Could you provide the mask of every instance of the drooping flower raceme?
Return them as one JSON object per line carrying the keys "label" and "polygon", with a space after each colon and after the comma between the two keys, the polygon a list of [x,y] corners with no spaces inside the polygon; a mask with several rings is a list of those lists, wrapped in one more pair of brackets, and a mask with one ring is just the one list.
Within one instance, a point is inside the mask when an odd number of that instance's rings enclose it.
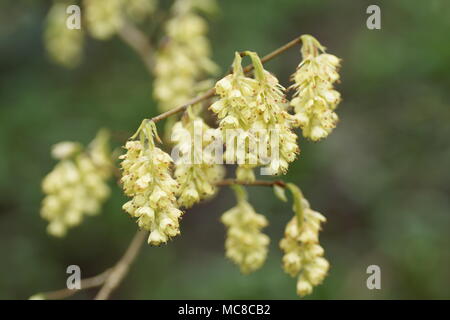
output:
{"label": "drooping flower raceme", "polygon": [[[84,24],[85,22],[90,34],[95,38],[102,40],[108,39],[118,32],[128,18],[136,22],[141,22],[155,11],[157,2],[156,0],[84,0],[81,10],[83,16],[79,17],[81,24],[80,29],[69,29],[66,24],[70,16],[66,13],[66,9],[72,4],[71,1],[63,0],[54,3],[47,16],[44,34],[44,40],[45,46],[51,58],[56,62],[66,67],[75,67],[81,62],[84,40]],[[75,16],[70,19],[77,19]]]}
{"label": "drooping flower raceme", "polygon": [[120,28],[122,28],[127,18],[137,22],[141,22],[155,11],[157,3],[157,0],[84,0],[83,3],[86,14],[86,18],[87,26],[91,35],[95,38],[102,40],[105,40],[110,38],[118,32]]}
{"label": "drooping flower raceme", "polygon": [[153,14],[156,9],[157,5],[157,0],[121,0],[124,2],[125,12],[132,20],[138,22],[142,22],[146,18],[152,14]]}
{"label": "drooping flower raceme", "polygon": [[46,25],[44,33],[44,43],[47,51],[52,59],[56,62],[67,67],[75,67],[81,61],[84,39],[84,34],[82,29],[71,29],[67,28],[66,23],[67,16],[66,9],[69,3],[59,2],[54,4],[53,4],[46,18]]}
{"label": "drooping flower raceme", "polygon": [[[280,85],[277,78],[263,68],[261,61],[255,52],[245,52],[252,60],[255,70],[255,78],[246,77],[242,67],[240,54],[236,52],[233,64],[233,72],[216,83],[215,89],[220,98],[210,108],[220,118],[219,127],[223,132],[227,147],[226,154],[228,164],[230,159],[236,161],[239,165],[237,173],[239,180],[250,181],[255,179],[251,168],[258,166],[266,165],[270,174],[278,174],[287,172],[288,164],[296,158],[299,148],[296,142],[297,136],[291,129],[291,117],[286,110],[286,102],[284,94],[285,89]],[[236,137],[228,135],[229,129],[234,129]]]}
{"label": "drooping flower raceme", "polygon": [[325,138],[335,127],[338,121],[338,117],[335,110],[341,99],[339,92],[333,89],[333,84],[339,80],[338,69],[340,65],[340,61],[336,56],[325,53],[325,49],[314,37],[305,34],[302,38],[302,53],[303,59],[292,76],[294,83],[291,88],[295,90],[294,97],[290,104],[294,107],[295,113],[294,117],[296,125],[302,129],[303,136],[315,141]]}
{"label": "drooping flower raceme", "polygon": [[304,199],[300,191],[296,186],[289,184],[294,197],[294,210],[296,214],[289,222],[286,227],[284,237],[280,242],[280,248],[284,251],[283,262],[283,267],[286,273],[294,277],[298,276],[297,285],[297,295],[304,296],[309,294],[313,291],[313,287],[319,285],[326,276],[329,268],[329,262],[323,257],[324,251],[319,242],[319,233],[322,223],[326,221],[324,216],[310,208],[308,201]]}
{"label": "drooping flower raceme", "polygon": [[193,108],[189,108],[182,119],[173,126],[172,133],[172,141],[176,144],[174,150],[178,150],[178,157],[175,161],[175,177],[179,185],[177,194],[178,200],[178,204],[183,207],[188,208],[202,200],[213,196],[217,190],[215,184],[221,180],[225,174],[225,170],[223,165],[217,163],[216,155],[213,153],[214,149],[210,147],[213,142],[215,135],[215,130],[210,128],[195,112]]}
{"label": "drooping flower raceme", "polygon": [[133,138],[139,135],[140,140],[131,140],[126,143],[125,148],[128,152],[121,156],[123,173],[121,180],[125,194],[133,198],[123,205],[123,209],[133,217],[137,217],[137,222],[140,228],[150,231],[148,242],[153,245],[159,245],[166,242],[171,238],[179,234],[179,220],[183,212],[178,209],[176,200],[177,182],[172,178],[171,174],[172,158],[166,153],[159,148],[155,146],[154,137],[159,139],[156,132],[156,128],[153,122],[145,120]]}
{"label": "drooping flower raceme", "polygon": [[166,24],[165,28],[168,38],[166,42],[162,44],[156,55],[154,93],[157,100],[160,111],[164,112],[178,106],[192,98],[198,93],[211,85],[208,80],[206,84],[201,80],[205,80],[208,75],[215,74],[218,68],[210,59],[211,53],[209,41],[206,36],[208,27],[205,19],[197,13],[202,12],[209,11],[210,7],[214,5],[216,1],[210,0],[177,0],[173,6],[172,11],[172,16]]}
{"label": "drooping flower raceme", "polygon": [[110,192],[107,182],[112,170],[111,156],[109,152],[108,142],[109,136],[106,131],[101,130],[85,152],[80,144],[72,142],[64,142],[54,145],[52,152],[54,157],[60,160],[53,170],[43,179],[42,188],[46,196],[42,201],[41,216],[50,222],[47,229],[52,236],[64,236],[68,228],[80,224],[85,215],[93,215],[99,213],[102,204],[108,196]]}
{"label": "drooping flower raceme", "polygon": [[233,188],[236,194],[238,202],[236,206],[222,214],[221,220],[227,228],[227,235],[225,243],[226,252],[226,256],[239,266],[242,273],[247,274],[259,269],[264,263],[266,259],[270,240],[268,236],[261,232],[261,229],[267,226],[268,222],[264,216],[255,212],[253,208],[247,201],[247,195],[244,188],[236,184]]}
{"label": "drooping flower raceme", "polygon": [[122,8],[123,0],[84,0],[83,3],[86,14],[86,21],[89,32],[95,38],[103,40],[107,39],[113,36],[123,25],[122,12]]}

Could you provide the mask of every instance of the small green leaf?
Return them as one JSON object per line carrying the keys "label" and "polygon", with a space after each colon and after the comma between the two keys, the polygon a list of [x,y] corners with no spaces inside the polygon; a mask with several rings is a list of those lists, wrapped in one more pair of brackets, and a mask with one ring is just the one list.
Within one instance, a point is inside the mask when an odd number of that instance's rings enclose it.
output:
{"label": "small green leaf", "polygon": [[277,185],[274,185],[273,189],[274,193],[278,199],[284,202],[287,202],[288,200],[285,193],[285,189]]}

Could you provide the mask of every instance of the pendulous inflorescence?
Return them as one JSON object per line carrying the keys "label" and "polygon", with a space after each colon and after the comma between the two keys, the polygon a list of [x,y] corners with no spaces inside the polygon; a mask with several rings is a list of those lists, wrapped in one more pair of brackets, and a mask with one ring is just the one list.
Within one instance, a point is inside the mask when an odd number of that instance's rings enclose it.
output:
{"label": "pendulous inflorescence", "polygon": [[335,110],[341,99],[340,93],[333,89],[333,84],[339,80],[338,70],[340,65],[340,59],[333,55],[325,53],[325,48],[313,37],[309,35],[302,35],[302,55],[303,59],[292,76],[294,83],[291,87],[295,91],[294,96],[290,104],[294,109],[295,113],[294,117],[296,125],[302,129],[303,136],[314,141],[327,137],[332,130],[336,127],[338,117]]}
{"label": "pendulous inflorescence", "polygon": [[108,0],[108,5],[105,5],[105,0],[83,0],[83,4],[86,11],[86,21],[89,32],[95,38],[103,40],[111,37],[123,26],[122,9],[123,0]]}
{"label": "pendulous inflorescence", "polygon": [[[52,60],[61,65],[70,68],[79,65],[82,59],[86,33],[89,34],[94,38],[100,40],[108,40],[118,33],[129,20],[133,22],[140,23],[153,14],[157,6],[157,0],[83,0],[81,3],[80,16],[78,17],[80,24],[79,28],[72,29],[67,27],[67,23],[69,16],[66,10],[70,5],[74,5],[73,1],[65,0],[57,0],[51,7],[47,15],[44,33],[44,44],[48,53]],[[85,32],[85,27],[88,32]]]}
{"label": "pendulous inflorescence", "polygon": [[198,114],[198,108],[188,108],[182,119],[173,125],[172,134],[172,142],[175,143],[179,153],[178,157],[175,161],[175,170],[174,174],[179,186],[177,191],[178,203],[180,207],[189,208],[202,200],[212,197],[217,191],[216,183],[222,180],[225,175],[225,169],[223,165],[217,163],[213,148],[207,148],[215,140],[215,130],[209,127]]}
{"label": "pendulous inflorescence", "polygon": [[132,20],[139,23],[143,21],[148,17],[152,15],[156,10],[158,2],[157,0],[122,0],[124,4],[124,8],[126,16]]}
{"label": "pendulous inflorescence", "polygon": [[121,181],[125,194],[133,199],[123,204],[123,209],[133,217],[137,218],[137,222],[140,228],[150,232],[148,242],[153,245],[159,245],[165,243],[171,238],[179,234],[179,219],[183,213],[178,207],[176,198],[176,194],[178,187],[176,180],[172,177],[172,167],[173,161],[170,155],[155,146],[154,138],[159,139],[156,130],[154,123],[150,121],[144,121],[135,136],[139,136],[139,140],[131,140],[126,143],[125,148],[127,153],[119,157],[122,159],[121,166],[123,171]]}
{"label": "pendulous inflorescence", "polygon": [[153,14],[156,9],[157,1],[155,0],[83,0],[83,8],[86,12],[86,23],[91,36],[100,40],[105,40],[110,38],[119,32],[128,19],[138,23],[142,21]]}
{"label": "pendulous inflorescence", "polygon": [[[241,62],[241,57],[239,53],[235,53],[232,73],[228,75],[216,83],[215,89],[220,98],[210,108],[219,118],[219,128],[223,133],[227,148],[226,157],[239,165],[237,172],[237,179],[243,181],[254,181],[255,177],[252,168],[259,166],[267,166],[271,175],[286,173],[290,162],[294,161],[300,150],[296,141],[297,136],[291,129],[291,117],[286,110],[287,104],[283,87],[275,76],[264,69],[260,59],[256,53],[247,51],[243,53],[251,58],[255,71],[255,77],[247,77],[244,73]],[[227,136],[230,129],[237,131],[237,139]]]}
{"label": "pendulous inflorescence", "polygon": [[73,142],[62,142],[55,145],[52,151],[54,158],[59,160],[56,166],[44,179],[42,183],[42,188],[46,196],[43,200],[41,210],[41,216],[50,222],[47,228],[49,234],[56,236],[64,236],[69,228],[80,224],[85,215],[94,215],[99,213],[102,204],[109,195],[110,191],[107,181],[111,175],[112,169],[111,157],[108,146],[109,134],[102,129],[86,150],[83,150],[81,144]]}
{"label": "pendulous inflorescence", "polygon": [[224,213],[221,218],[222,223],[226,226],[227,230],[225,244],[226,252],[226,256],[236,264],[238,265],[242,273],[247,274],[259,269],[264,263],[266,259],[268,251],[268,247],[270,240],[268,236],[260,231],[268,225],[268,221],[263,215],[256,213],[250,204],[247,199],[247,194],[245,190],[242,186],[234,185],[233,189],[235,192],[237,200],[237,205]]}
{"label": "pendulous inflorescence", "polygon": [[323,257],[324,251],[319,242],[319,232],[321,228],[321,223],[326,221],[325,217],[319,213],[311,209],[309,203],[303,196],[300,190],[293,184],[287,185],[291,189],[294,199],[294,210],[296,214],[288,223],[285,229],[284,237],[280,242],[280,248],[284,251],[283,262],[283,267],[286,273],[294,277],[298,277],[297,284],[297,295],[304,296],[312,293],[314,287],[320,284],[326,276],[329,268],[329,262]]}
{"label": "pendulous inflorescence", "polygon": [[216,9],[216,3],[212,0],[176,0],[171,11],[172,15],[165,25],[166,37],[156,53],[154,73],[155,73],[154,94],[161,112],[169,110],[189,100],[211,83],[206,78],[217,73],[219,67],[210,59],[211,53],[210,44],[207,37],[208,23],[199,13],[210,13]]}
{"label": "pendulous inflorescence", "polygon": [[66,27],[66,18],[67,20],[66,12],[67,4],[62,2],[57,2],[52,6],[47,15],[46,20],[46,24],[44,32],[44,43],[49,56],[57,63],[66,67],[74,67],[79,64],[82,58],[83,45],[84,41],[84,34],[82,30],[73,30]]}

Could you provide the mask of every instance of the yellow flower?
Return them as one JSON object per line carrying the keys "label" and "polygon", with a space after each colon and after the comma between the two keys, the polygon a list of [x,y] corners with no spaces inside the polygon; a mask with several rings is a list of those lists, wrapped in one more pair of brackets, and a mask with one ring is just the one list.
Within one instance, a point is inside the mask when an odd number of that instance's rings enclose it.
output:
{"label": "yellow flower", "polygon": [[121,0],[124,2],[125,10],[126,14],[133,20],[137,22],[141,22],[147,17],[151,15],[156,9],[157,4],[157,0]]}
{"label": "yellow flower", "polygon": [[289,184],[288,186],[293,193],[294,199],[294,208],[296,215],[289,222],[286,227],[284,237],[280,242],[280,247],[285,252],[282,260],[284,271],[293,277],[298,276],[297,289],[297,295],[304,296],[312,293],[313,287],[319,285],[326,276],[329,268],[329,264],[327,260],[323,258],[324,250],[319,244],[319,238],[320,224],[326,221],[325,217],[319,213],[310,209],[309,203],[303,197],[300,191],[296,186]]}
{"label": "yellow flower", "polygon": [[177,182],[172,178],[171,173],[172,158],[166,153],[155,146],[154,139],[155,135],[157,138],[156,128],[153,122],[144,121],[134,137],[139,134],[141,140],[132,140],[127,142],[125,146],[127,150],[126,154],[120,157],[122,160],[121,165],[123,172],[121,180],[125,194],[133,198],[123,205],[123,209],[133,217],[137,217],[137,222],[140,228],[150,231],[148,242],[153,245],[159,245],[166,242],[171,238],[179,234],[179,220],[183,212],[178,209],[175,195],[177,188]]}
{"label": "yellow flower", "polygon": [[210,128],[195,112],[192,108],[188,108],[187,112],[182,119],[173,126],[172,133],[172,142],[176,143],[175,147],[179,149],[180,153],[180,157],[175,162],[175,177],[179,185],[177,194],[178,198],[178,204],[183,207],[188,208],[200,201],[214,195],[217,192],[215,184],[224,178],[225,170],[221,164],[215,164],[215,157],[211,150],[206,148],[213,140],[215,130]]}
{"label": "yellow flower", "polygon": [[338,116],[334,111],[341,99],[340,93],[333,89],[333,83],[339,80],[338,69],[340,65],[340,61],[336,56],[324,53],[325,49],[316,39],[308,35],[302,36],[302,53],[303,59],[292,76],[294,83],[290,88],[295,89],[294,97],[290,104],[295,108],[295,115],[294,117],[296,125],[302,128],[303,136],[315,141],[325,138],[335,127],[338,120]]}
{"label": "yellow flower", "polygon": [[262,233],[261,229],[267,226],[268,222],[264,216],[255,212],[253,208],[247,201],[247,195],[243,187],[236,185],[232,187],[234,188],[238,201],[237,205],[233,208],[227,211],[222,215],[221,220],[227,228],[227,236],[225,244],[226,250],[226,256],[239,266],[242,273],[247,274],[259,269],[264,263],[267,257],[268,247],[270,241],[268,236]]}
{"label": "yellow flower", "polygon": [[50,222],[47,229],[50,234],[56,236],[64,236],[68,228],[80,224],[84,216],[97,214],[100,210],[101,205],[109,195],[110,191],[107,181],[111,174],[112,167],[108,145],[109,136],[106,131],[101,130],[85,152],[79,143],[63,142],[55,145],[52,151],[53,156],[60,161],[50,173],[43,179],[42,188],[46,196],[42,201],[41,216]]}
{"label": "yellow flower", "polygon": [[66,25],[67,14],[66,13],[67,3],[56,3],[52,5],[46,19],[46,25],[44,33],[45,46],[51,58],[56,62],[66,67],[75,67],[81,62],[84,39],[84,35],[82,29],[69,29]]}
{"label": "yellow flower", "polygon": [[102,40],[110,38],[122,27],[123,23],[122,8],[123,0],[85,0],[83,1],[87,25],[91,35],[95,38]]}
{"label": "yellow flower", "polygon": [[[254,180],[254,174],[250,172],[252,167],[267,165],[271,174],[278,174],[287,172],[288,164],[294,160],[299,150],[296,140],[297,136],[291,129],[291,117],[286,111],[286,102],[284,94],[285,89],[280,85],[276,77],[264,69],[257,53],[246,51],[245,55],[249,55],[255,68],[255,79],[245,76],[242,67],[240,54],[236,52],[233,64],[233,73],[225,77],[216,83],[215,89],[220,98],[210,108],[220,118],[219,126],[223,133],[227,148],[227,159],[232,159],[240,165],[237,172],[238,180],[250,181]],[[237,140],[232,140],[227,135],[228,129],[238,130]],[[239,139],[244,142],[239,144]],[[265,151],[262,155],[261,150]]]}
{"label": "yellow flower", "polygon": [[[205,19],[196,13],[202,8],[197,5],[196,1],[187,0],[177,0],[172,9],[172,16],[166,24],[165,28],[168,38],[167,42],[163,44],[156,54],[155,71],[155,84],[154,94],[159,103],[159,107],[162,112],[178,106],[184,103],[193,97],[205,87],[202,81],[208,75],[215,74],[218,68],[210,59],[211,51],[209,41],[206,36],[208,27]],[[206,0],[206,2],[214,2],[211,0]]]}
{"label": "yellow flower", "polygon": [[76,142],[67,141],[63,141],[54,145],[51,152],[53,157],[54,158],[60,160],[69,158],[82,149],[82,145]]}

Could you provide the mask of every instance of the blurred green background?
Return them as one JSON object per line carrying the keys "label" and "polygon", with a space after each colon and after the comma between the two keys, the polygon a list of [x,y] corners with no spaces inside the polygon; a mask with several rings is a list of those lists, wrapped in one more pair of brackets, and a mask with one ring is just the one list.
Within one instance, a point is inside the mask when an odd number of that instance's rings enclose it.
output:
{"label": "blurred green background", "polygon": [[[308,299],[450,299],[450,169],[450,104],[450,2],[445,0],[344,1],[294,0],[227,0],[218,2],[222,11],[211,20],[210,36],[214,52],[214,59],[224,71],[228,68],[235,50],[251,49],[264,54],[303,33],[313,34],[334,54],[343,59],[342,82],[338,87],[344,98],[338,109],[341,122],[330,137],[318,144],[300,139],[301,157],[292,165],[286,180],[299,184],[313,207],[328,218],[320,238],[331,266],[330,274]],[[55,164],[50,155],[50,145],[62,140],[90,141],[100,126],[118,132],[133,132],[143,118],[157,114],[151,95],[152,82],[138,57],[117,38],[104,42],[89,40],[82,65],[72,71],[55,65],[47,58],[42,42],[43,21],[51,3],[43,0],[1,0],[0,10],[0,299],[25,299],[34,293],[64,288],[66,280],[66,266],[75,264],[81,267],[83,277],[92,276],[113,265],[122,254],[136,230],[136,225],[120,208],[125,199],[116,183],[111,183],[114,190],[101,215],[87,219],[63,239],[50,238],[45,232],[46,222],[39,217],[41,180]],[[187,212],[182,222],[182,234],[164,247],[145,246],[126,279],[112,297],[119,299],[297,299],[294,280],[282,271],[278,242],[292,213],[289,205],[276,200],[269,188],[254,188],[250,192],[250,199],[258,211],[270,219],[270,227],[266,229],[272,240],[270,254],[264,267],[250,276],[244,276],[223,256],[224,229],[219,220],[220,215],[235,202],[229,190],[223,189],[215,200],[197,206]],[[293,49],[266,65],[286,85],[300,58],[298,49]],[[382,12],[382,30],[366,29],[366,9],[369,4],[379,4]],[[373,264],[381,266],[382,290],[367,290],[366,267]],[[91,290],[74,295],[75,299],[91,298],[96,293]]]}

